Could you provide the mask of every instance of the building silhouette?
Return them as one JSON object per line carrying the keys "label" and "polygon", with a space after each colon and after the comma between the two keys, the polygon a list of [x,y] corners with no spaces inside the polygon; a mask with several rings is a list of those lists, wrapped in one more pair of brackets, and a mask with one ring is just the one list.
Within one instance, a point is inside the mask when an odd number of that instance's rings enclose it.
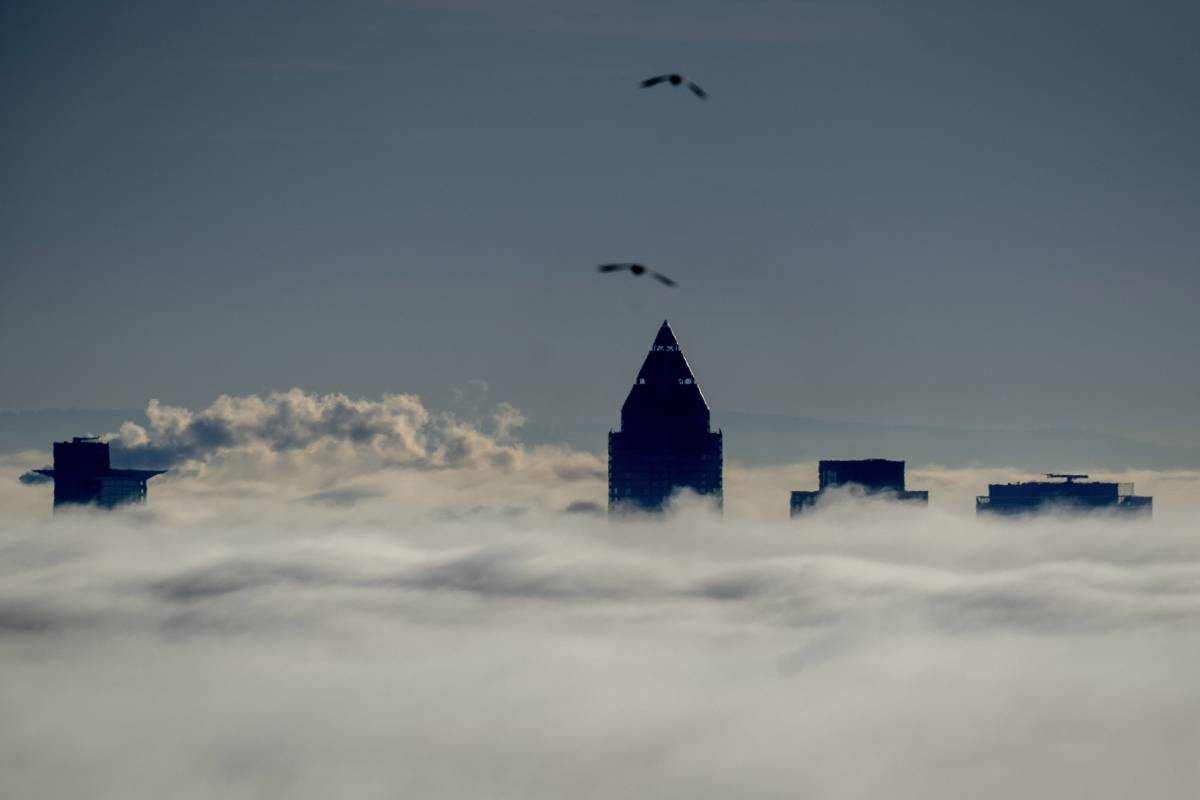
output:
{"label": "building silhouette", "polygon": [[53,444],[54,468],[35,471],[54,480],[54,505],[56,509],[65,505],[96,505],[110,509],[122,504],[144,502],[147,492],[147,480],[166,471],[160,470],[115,469],[110,466],[109,443],[98,441],[98,437],[75,437],[69,442],[57,442]]}
{"label": "building silhouette", "polygon": [[858,486],[868,495],[886,494],[893,499],[924,504],[928,502],[928,491],[911,491],[905,489],[905,462],[882,459],[861,460],[823,460],[819,462],[819,489],[815,491],[792,491],[790,504],[791,516],[795,516],[814,506],[818,498],[827,490],[843,486]]}
{"label": "building silhouette", "polygon": [[977,514],[1012,515],[1057,510],[1084,511],[1112,511],[1124,514],[1152,513],[1153,498],[1148,496],[1135,496],[1133,483],[1085,481],[1088,475],[1048,473],[1044,476],[1052,480],[1002,484],[988,484],[988,495],[976,497]]}
{"label": "building silhouette", "polygon": [[621,430],[609,432],[609,511],[616,512],[627,510],[660,511],[676,490],[685,489],[714,498],[719,509],[723,502],[723,439],[721,431],[710,431],[710,411],[668,322],[664,321],[621,409]]}

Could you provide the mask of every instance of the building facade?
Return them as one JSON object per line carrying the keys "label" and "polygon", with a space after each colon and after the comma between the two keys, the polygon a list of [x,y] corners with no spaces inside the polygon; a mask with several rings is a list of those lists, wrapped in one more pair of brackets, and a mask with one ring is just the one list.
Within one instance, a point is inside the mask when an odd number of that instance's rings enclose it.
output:
{"label": "building facade", "polygon": [[71,505],[95,505],[110,509],[123,504],[144,502],[147,492],[147,480],[165,471],[159,470],[114,469],[110,465],[109,444],[92,437],[75,437],[69,442],[57,442],[53,444],[54,468],[35,471],[54,479],[54,508]]}
{"label": "building facade", "polygon": [[664,321],[621,409],[621,430],[609,432],[609,512],[634,511],[661,511],[675,492],[684,489],[713,498],[719,509],[723,503],[723,441],[721,431],[710,431],[710,411],[691,370],[668,323]]}
{"label": "building facade", "polygon": [[1056,510],[1077,511],[1109,511],[1125,514],[1148,514],[1152,512],[1153,497],[1135,495],[1133,483],[1086,481],[1087,474],[1063,474],[1049,473],[1044,476],[1052,480],[1002,484],[988,484],[988,495],[976,497],[977,514],[1012,515]]}
{"label": "building facade", "polygon": [[905,489],[905,462],[885,459],[867,459],[863,460],[823,460],[819,462],[819,489],[815,491],[795,491],[791,493],[790,512],[792,517],[815,505],[821,494],[830,489],[845,486],[858,486],[868,495],[885,494],[890,498],[906,502],[928,503],[928,491],[921,490],[913,491]]}

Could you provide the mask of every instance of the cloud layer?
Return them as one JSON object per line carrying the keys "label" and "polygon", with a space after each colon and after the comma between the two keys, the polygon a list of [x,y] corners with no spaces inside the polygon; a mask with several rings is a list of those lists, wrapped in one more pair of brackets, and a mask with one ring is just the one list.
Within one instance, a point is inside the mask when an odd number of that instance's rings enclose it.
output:
{"label": "cloud layer", "polygon": [[0,795],[121,797],[655,797],[1008,798],[1015,796],[1190,798],[1200,781],[1200,686],[1193,677],[1200,648],[1200,476],[1186,472],[1125,474],[1157,499],[1153,519],[976,520],[971,499],[989,481],[1022,477],[1004,470],[913,469],[908,482],[934,492],[930,508],[907,508],[841,493],[801,520],[786,520],[787,490],[813,484],[816,465],[726,470],[726,515],[718,518],[684,498],[666,519],[606,520],[603,462],[592,454],[524,446],[514,437],[521,415],[507,406],[478,423],[431,413],[412,395],[363,400],[295,391],[262,397],[225,397],[199,412],[151,404],[147,428],[125,424],[116,438],[120,460],[159,459],[175,468],[151,485],[149,504],[110,513],[81,510],[50,515],[48,490],[15,480],[42,452],[0,459]]}
{"label": "cloud layer", "polygon": [[[220,497],[167,492],[146,507],[115,514],[5,515],[0,523],[0,793],[10,796],[177,797],[395,797],[723,797],[948,798],[1192,796],[1199,777],[1200,692],[1193,671],[1200,648],[1200,547],[1189,515],[1167,511],[1148,521],[1046,519],[1038,522],[989,524],[938,509],[915,510],[846,499],[797,524],[708,515],[685,504],[666,520],[614,523],[588,514],[550,514],[520,503],[432,517],[394,492],[363,496],[348,506],[227,493]],[[446,474],[415,471],[402,477],[445,478]]]}

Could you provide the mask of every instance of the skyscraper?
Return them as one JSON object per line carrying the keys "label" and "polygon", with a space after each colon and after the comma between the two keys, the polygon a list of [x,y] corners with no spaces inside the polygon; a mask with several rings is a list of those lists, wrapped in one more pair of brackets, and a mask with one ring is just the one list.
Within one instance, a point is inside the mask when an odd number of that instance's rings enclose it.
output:
{"label": "skyscraper", "polygon": [[664,320],[621,410],[621,431],[609,432],[609,512],[625,510],[660,511],[676,490],[689,489],[701,495],[713,496],[719,509],[722,504],[723,478],[723,433],[710,431],[710,412],[692,372],[668,323]]}
{"label": "skyscraper", "polygon": [[69,442],[57,442],[53,444],[54,468],[35,471],[54,480],[54,507],[94,504],[109,509],[127,503],[139,503],[145,501],[147,480],[165,471],[158,470],[113,469],[110,465],[109,444],[92,437],[75,437]]}

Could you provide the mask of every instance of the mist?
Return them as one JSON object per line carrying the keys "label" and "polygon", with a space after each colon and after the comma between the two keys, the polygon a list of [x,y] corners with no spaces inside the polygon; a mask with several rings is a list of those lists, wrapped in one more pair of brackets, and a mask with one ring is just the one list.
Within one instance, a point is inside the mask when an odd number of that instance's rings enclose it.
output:
{"label": "mist", "polygon": [[338,480],[326,447],[298,448],[271,470],[231,452],[152,482],[147,506],[49,514],[49,489],[15,480],[35,453],[0,460],[0,791],[7,796],[178,797],[562,797],[922,797],[1192,797],[1200,780],[1200,686],[1193,677],[1200,652],[1200,541],[1195,473],[1139,473],[1139,489],[1167,493],[1150,519],[1044,517],[1034,521],[977,521],[969,495],[1002,472],[930,469],[910,473],[910,485],[933,490],[934,504],[923,510],[837,493],[803,520],[786,520],[786,487],[805,488],[816,467],[727,468],[725,516],[683,496],[666,518],[604,518],[604,480],[584,454],[512,444],[516,459],[471,459],[433,469],[421,460],[362,467]]}

